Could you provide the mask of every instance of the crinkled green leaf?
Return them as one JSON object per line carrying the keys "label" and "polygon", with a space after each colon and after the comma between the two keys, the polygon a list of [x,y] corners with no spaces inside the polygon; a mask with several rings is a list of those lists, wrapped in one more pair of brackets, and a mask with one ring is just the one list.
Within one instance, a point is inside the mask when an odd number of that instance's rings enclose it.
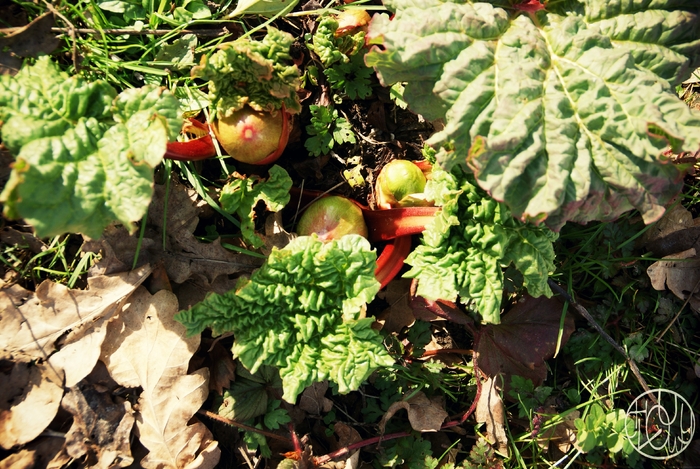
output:
{"label": "crinkled green leaf", "polygon": [[189,334],[198,333],[210,326],[215,334],[232,331],[235,337],[233,351],[243,365],[254,374],[261,365],[279,366],[286,401],[293,402],[301,391],[311,383],[328,379],[337,383],[342,393],[354,390],[377,367],[390,365],[393,361],[384,348],[380,335],[370,327],[372,319],[361,319],[367,303],[372,301],[380,286],[375,277],[376,255],[365,238],[355,235],[349,235],[325,244],[315,236],[297,238],[282,250],[274,249],[265,264],[248,279],[240,280],[238,288],[223,295],[212,294],[189,310],[178,313],[176,319],[185,325]]}
{"label": "crinkled green leaf", "polygon": [[259,201],[264,202],[268,211],[275,212],[281,211],[289,201],[292,181],[287,172],[277,164],[269,169],[269,179],[263,180],[257,176],[244,177],[236,174],[236,178],[226,184],[221,190],[220,202],[224,211],[237,214],[241,220],[241,231],[244,239],[255,248],[263,246],[263,241],[255,232],[255,208]]}
{"label": "crinkled green leaf", "polygon": [[467,165],[474,171],[479,185],[497,200],[504,201],[517,218],[539,222],[543,220],[555,230],[568,221],[610,220],[631,209],[638,209],[647,223],[661,216],[665,204],[682,188],[682,169],[669,163],[660,155],[669,142],[675,150],[696,150],[700,145],[700,116],[675,97],[673,85],[681,82],[700,63],[700,18],[693,2],[677,0],[593,0],[549,2],[546,9],[531,14],[480,2],[469,3],[428,0],[424,2],[389,2],[396,13],[391,22],[387,16],[376,16],[369,29],[370,43],[381,45],[366,55],[366,63],[376,68],[384,85],[407,81],[404,98],[412,109],[431,119],[445,118],[445,128],[431,139],[430,144],[449,147],[439,162],[446,169]]}
{"label": "crinkled green leaf", "polygon": [[16,158],[10,178],[0,196],[6,217],[25,219],[34,226],[39,237],[51,236],[69,232],[80,232],[97,239],[107,224],[117,220],[130,228],[134,227],[133,222],[143,217],[152,196],[152,172],[164,155],[169,136],[175,137],[180,128],[177,100],[169,93],[155,87],[129,90],[117,96],[114,90],[104,82],[89,83],[77,77],[69,77],[57,69],[48,58],[40,58],[34,66],[24,68],[14,77],[4,76],[0,78],[0,118],[2,122],[2,139]]}
{"label": "crinkled green leaf", "polygon": [[298,113],[301,108],[297,92],[300,86],[300,74],[290,55],[290,48],[294,40],[290,34],[268,27],[268,33],[262,41],[255,41],[248,38],[243,38],[221,45],[220,49],[210,57],[203,56],[200,64],[192,69],[191,76],[209,80],[209,92],[216,113],[225,116],[229,116],[247,104],[256,110],[269,112],[281,109],[284,105],[287,112]]}
{"label": "crinkled green leaf", "polygon": [[459,299],[480,314],[484,323],[499,324],[504,284],[503,269],[512,264],[523,274],[524,285],[532,296],[551,296],[551,291],[547,283],[549,273],[554,270],[554,257],[553,242],[558,236],[548,229],[519,221],[512,217],[506,205],[489,198],[485,192],[477,187],[472,176],[455,167],[451,174],[435,167],[432,179],[428,181],[425,192],[427,197],[435,201],[442,209],[424,232],[422,245],[418,246],[406,259],[406,263],[413,267],[404,276],[418,279],[417,295],[433,300],[441,299],[453,301]]}

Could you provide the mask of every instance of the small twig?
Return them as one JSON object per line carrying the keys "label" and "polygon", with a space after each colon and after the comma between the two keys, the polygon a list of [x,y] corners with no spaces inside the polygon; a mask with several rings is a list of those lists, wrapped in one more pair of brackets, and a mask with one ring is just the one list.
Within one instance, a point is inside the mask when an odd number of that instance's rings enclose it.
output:
{"label": "small twig", "polygon": [[688,295],[688,297],[683,304],[673,319],[669,323],[665,329],[656,337],[655,341],[656,343],[660,342],[663,337],[673,325],[677,320],[682,312],[685,308],[689,302],[692,296],[697,290],[700,285],[700,280],[699,278],[693,289]]}
{"label": "small twig", "polygon": [[[97,34],[101,33],[115,35],[132,35],[136,36],[147,35],[161,36],[171,34],[181,35],[190,34],[205,37],[217,37],[232,33],[228,28],[195,30],[189,29],[147,29],[139,30],[124,28],[101,29],[85,28],[66,28],[54,27],[50,30],[55,33],[71,33],[71,31],[80,34]],[[8,28],[3,31],[11,30],[15,28]]]}
{"label": "small twig", "polygon": [[473,355],[473,350],[463,349],[455,349],[447,348],[445,349],[437,349],[424,351],[420,358],[425,358],[433,356],[440,354],[452,354],[469,355]]}
{"label": "small twig", "polygon": [[[587,310],[581,305],[574,301],[572,297],[562,288],[551,279],[547,281],[551,288],[566,299],[580,315],[584,317],[593,328],[617,351],[623,355],[632,372],[645,392],[649,392],[650,388],[642,376],[636,363],[630,358],[625,349],[620,346],[595,320]],[[656,399],[651,393],[649,398],[657,405]]]}
{"label": "small twig", "polygon": [[[410,436],[411,432],[404,431],[370,438],[347,446],[328,454],[314,458],[314,465],[320,466],[329,462],[334,459],[342,457],[357,449],[390,440]],[[476,364],[474,364],[475,375],[477,379],[477,391],[473,402],[469,409],[463,414],[461,418],[443,424],[439,430],[442,430],[462,424],[470,417],[475,410],[480,396],[482,387],[480,381],[479,372]]]}
{"label": "small twig", "polygon": [[70,20],[69,20],[61,13],[50,3],[46,0],[42,0],[43,2],[51,12],[63,20],[66,25],[68,25],[67,31],[71,39],[72,47],[72,57],[73,65],[76,71],[79,71],[78,60],[77,48],[76,33],[76,29]]}
{"label": "small twig", "polygon": [[274,433],[243,424],[227,418],[206,410],[199,410],[198,413],[216,421],[244,430],[260,434],[270,438],[285,442],[292,446],[293,446],[292,440]]}

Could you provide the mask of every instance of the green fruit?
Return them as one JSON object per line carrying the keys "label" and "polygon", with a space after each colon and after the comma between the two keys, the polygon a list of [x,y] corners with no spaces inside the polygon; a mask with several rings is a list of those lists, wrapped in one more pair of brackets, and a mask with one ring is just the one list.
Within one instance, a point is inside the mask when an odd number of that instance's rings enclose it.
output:
{"label": "green fruit", "polygon": [[312,203],[303,213],[297,225],[297,235],[306,236],[316,233],[321,240],[328,241],[339,238],[348,234],[357,234],[367,238],[368,230],[361,208],[351,200],[340,196],[326,196]]}
{"label": "green fruit", "polygon": [[376,190],[378,207],[386,209],[402,206],[402,200],[412,195],[422,193],[426,184],[426,178],[422,170],[415,164],[410,161],[404,160],[394,160],[383,167],[377,179]]}

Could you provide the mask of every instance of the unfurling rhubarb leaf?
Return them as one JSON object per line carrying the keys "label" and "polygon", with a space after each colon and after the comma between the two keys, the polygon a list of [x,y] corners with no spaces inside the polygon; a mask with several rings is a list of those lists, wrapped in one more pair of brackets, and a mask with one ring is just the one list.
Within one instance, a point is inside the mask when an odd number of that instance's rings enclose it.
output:
{"label": "unfurling rhubarb leaf", "polygon": [[15,77],[0,76],[0,118],[3,142],[16,158],[10,178],[0,197],[5,206],[4,215],[10,218],[24,218],[34,226],[39,237],[53,236],[67,232],[78,232],[97,238],[108,223],[117,220],[129,228],[145,214],[153,192],[152,169],[162,161],[169,138],[174,139],[181,127],[177,101],[171,94],[156,87],[127,90],[118,96],[112,87],[101,81],[90,83],[63,73],[45,56],[33,66],[23,68]]}
{"label": "unfurling rhubarb leaf", "polygon": [[297,92],[300,86],[300,71],[293,62],[289,52],[294,39],[290,34],[268,27],[268,33],[262,41],[254,41],[248,38],[243,38],[221,45],[219,50],[210,57],[202,56],[201,63],[192,69],[191,76],[209,80],[209,91],[215,115],[221,118],[226,117],[243,108],[246,104],[257,111],[274,112],[283,108],[290,113],[298,113],[301,107]]}
{"label": "unfurling rhubarb leaf", "polygon": [[235,173],[234,178],[221,189],[220,202],[224,211],[237,214],[241,220],[241,230],[243,238],[255,248],[263,246],[263,241],[255,232],[255,206],[261,201],[265,203],[267,209],[272,212],[277,212],[283,209],[290,199],[289,191],[292,185],[292,181],[287,172],[281,167],[274,165],[269,169],[269,178],[265,181],[256,176],[245,177]]}
{"label": "unfurling rhubarb leaf", "polygon": [[551,296],[551,291],[547,283],[549,273],[554,270],[554,251],[552,243],[558,235],[545,227],[521,222],[512,217],[506,205],[489,198],[485,192],[476,186],[473,176],[466,173],[457,165],[449,174],[436,166],[425,188],[426,197],[443,208],[424,231],[422,245],[417,247],[408,257],[405,262],[413,268],[403,276],[418,279],[417,295],[433,301],[438,299],[454,301],[459,297],[462,303],[470,305],[481,317],[483,323],[499,324],[504,278],[503,269],[512,264],[523,274],[523,284],[532,296]]}
{"label": "unfurling rhubarb leaf", "polygon": [[679,0],[640,2],[628,0],[593,0],[545,3],[546,8],[538,11],[499,8],[485,2],[413,1],[385,0],[386,5],[396,16],[374,16],[368,35],[370,43],[378,45],[366,55],[366,64],[376,67],[383,85],[407,81],[404,97],[412,109],[430,119],[445,118],[445,128],[430,139],[432,146],[449,148],[439,161],[446,171],[457,165],[472,168],[479,185],[497,200],[505,202],[515,216],[525,221],[542,222],[556,230],[569,220],[584,223],[593,220],[612,220],[630,209],[638,209],[647,223],[662,215],[666,203],[682,188],[682,169],[666,162],[660,155],[669,143],[674,150],[697,150],[700,145],[700,115],[675,97],[673,86],[683,81],[700,62],[700,20],[696,2]]}
{"label": "unfurling rhubarb leaf", "polygon": [[211,327],[215,335],[230,331],[234,333],[233,353],[250,372],[254,373],[263,365],[272,365],[280,368],[285,400],[291,403],[310,384],[328,379],[337,384],[339,392],[346,393],[357,388],[378,367],[392,365],[393,361],[383,345],[381,336],[371,327],[373,318],[363,318],[366,304],[372,300],[379,289],[379,284],[374,276],[376,257],[367,240],[357,235],[347,235],[340,239],[324,243],[314,236],[298,237],[282,250],[274,248],[265,264],[248,279],[242,279],[236,289],[222,295],[212,294],[191,309],[178,313],[176,319],[185,325],[190,336]]}

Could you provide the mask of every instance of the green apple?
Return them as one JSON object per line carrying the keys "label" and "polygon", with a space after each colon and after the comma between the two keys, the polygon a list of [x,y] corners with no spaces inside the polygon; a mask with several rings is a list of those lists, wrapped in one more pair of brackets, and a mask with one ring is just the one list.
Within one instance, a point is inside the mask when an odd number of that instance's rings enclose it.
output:
{"label": "green apple", "polygon": [[426,178],[423,172],[417,165],[410,161],[404,160],[393,160],[383,167],[377,179],[376,190],[377,205],[383,209],[393,208],[416,205],[424,205],[421,195],[426,185]]}

